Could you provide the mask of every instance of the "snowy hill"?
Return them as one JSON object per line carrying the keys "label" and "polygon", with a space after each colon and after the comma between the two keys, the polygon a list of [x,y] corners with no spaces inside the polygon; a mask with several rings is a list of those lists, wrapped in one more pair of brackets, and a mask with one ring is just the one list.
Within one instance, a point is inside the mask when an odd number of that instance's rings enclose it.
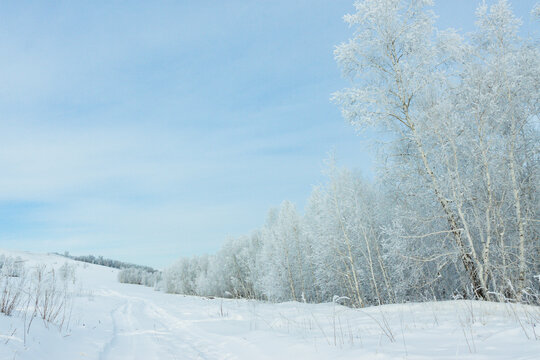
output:
{"label": "snowy hill", "polygon": [[[35,280],[31,272],[41,268],[43,274],[64,274],[56,287],[65,304],[57,317],[48,322],[37,314],[32,321],[33,303],[21,302],[9,317],[0,313],[0,359],[145,359],[375,359],[536,359],[540,353],[540,311],[538,307],[465,301],[452,301],[380,306],[357,310],[333,304],[317,304],[290,303],[274,304],[244,300],[202,298],[161,293],[147,287],[117,283],[117,269],[78,262],[58,256],[0,250],[0,254],[14,258],[19,257],[28,274],[26,286]],[[17,278],[3,276],[0,291]],[[71,269],[69,278],[65,276],[65,269]],[[44,294],[45,284],[40,289]]]}

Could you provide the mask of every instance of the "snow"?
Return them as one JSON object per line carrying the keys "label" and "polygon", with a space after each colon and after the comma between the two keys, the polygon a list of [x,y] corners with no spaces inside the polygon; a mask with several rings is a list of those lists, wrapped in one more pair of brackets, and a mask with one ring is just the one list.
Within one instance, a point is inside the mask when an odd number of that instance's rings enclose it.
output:
{"label": "snow", "polygon": [[470,301],[451,301],[389,305],[360,309],[350,309],[337,304],[308,304],[293,302],[274,304],[250,300],[214,299],[167,294],[142,286],[117,283],[117,270],[101,266],[81,263],[58,256],[0,250],[5,256],[21,256],[28,268],[43,263],[57,268],[68,262],[76,267],[77,284],[73,288],[73,306],[69,323],[61,330],[36,318],[25,338],[23,317],[16,314],[10,317],[0,314],[0,359],[36,360],[41,359],[146,359],[339,359],[537,359],[540,353],[540,311],[538,307]]}

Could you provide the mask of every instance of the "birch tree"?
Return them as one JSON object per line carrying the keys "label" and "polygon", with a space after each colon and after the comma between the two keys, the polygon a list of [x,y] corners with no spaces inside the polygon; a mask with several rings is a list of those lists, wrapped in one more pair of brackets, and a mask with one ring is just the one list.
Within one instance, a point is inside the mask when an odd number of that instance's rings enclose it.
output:
{"label": "birch tree", "polygon": [[[397,224],[390,233],[394,233],[394,247],[398,241],[417,243],[416,249],[430,249],[440,252],[415,257],[420,261],[432,260],[439,264],[432,268],[433,282],[447,269],[454,269],[458,275],[455,279],[465,279],[464,288],[477,298],[490,299],[503,293],[502,287],[510,287],[514,297],[520,299],[526,287],[532,283],[532,270],[539,260],[527,256],[538,251],[538,111],[540,63],[537,43],[520,39],[517,34],[519,22],[513,15],[507,2],[503,0],[489,8],[483,4],[478,11],[478,30],[468,42],[452,31],[437,31],[434,27],[434,15],[428,8],[431,0],[365,0],[355,2],[356,13],[344,18],[356,31],[350,42],[337,46],[335,57],[353,86],[335,94],[334,100],[341,105],[344,117],[360,130],[373,125],[389,130],[394,143],[390,150],[392,171],[388,171],[397,181],[390,187],[407,198],[398,203],[402,213],[396,212]],[[462,265],[453,261],[457,255]]]}
{"label": "birch tree", "polygon": [[349,297],[352,305],[361,307],[370,304],[380,304],[394,301],[385,264],[382,256],[381,243],[382,238],[381,225],[385,218],[384,212],[379,211],[378,198],[373,186],[362,180],[360,176],[346,169],[339,169],[331,163],[327,171],[329,183],[315,188],[308,202],[305,217],[306,228],[312,244],[317,286],[320,290],[323,299],[330,301],[334,295],[345,295]]}

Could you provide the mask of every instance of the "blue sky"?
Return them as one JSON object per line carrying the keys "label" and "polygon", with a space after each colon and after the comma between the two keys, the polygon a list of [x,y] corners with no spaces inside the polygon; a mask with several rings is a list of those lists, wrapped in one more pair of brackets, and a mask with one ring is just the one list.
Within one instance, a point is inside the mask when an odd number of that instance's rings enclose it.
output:
{"label": "blue sky", "polygon": [[[350,37],[351,32],[341,18],[353,9],[351,0],[200,1],[112,1],[0,2],[0,45],[0,109],[0,248],[92,254],[161,267],[181,256],[216,251],[225,238],[248,233],[263,224],[267,210],[288,198],[302,207],[313,185],[322,182],[323,160],[329,151],[335,151],[340,164],[361,170],[369,178],[374,172],[374,151],[340,117],[339,109],[328,101],[331,93],[345,86],[332,56],[334,46]],[[453,26],[466,31],[472,30],[476,2],[467,0],[442,1],[435,7],[441,27]],[[512,1],[517,14],[528,23],[532,1]]]}

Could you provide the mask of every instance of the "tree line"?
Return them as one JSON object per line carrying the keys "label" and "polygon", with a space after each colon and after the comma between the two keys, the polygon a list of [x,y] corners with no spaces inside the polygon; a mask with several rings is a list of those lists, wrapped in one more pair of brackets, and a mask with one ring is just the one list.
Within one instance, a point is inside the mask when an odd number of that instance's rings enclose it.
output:
{"label": "tree line", "polygon": [[[332,99],[341,109],[344,117],[358,132],[373,128],[383,135],[384,144],[379,145],[381,164],[376,180],[368,183],[358,175],[329,163],[327,183],[314,188],[301,215],[290,201],[269,212],[265,225],[252,234],[227,240],[220,251],[213,255],[181,259],[163,272],[163,284],[167,291],[176,293],[314,302],[331,301],[335,295],[348,297],[351,306],[358,306],[432,299],[470,298],[494,301],[515,301],[539,303],[540,283],[539,171],[540,55],[538,38],[521,38],[519,31],[522,20],[515,17],[508,2],[501,0],[491,6],[484,3],[477,10],[476,32],[464,36],[453,30],[437,30],[430,0],[360,0],[355,2],[355,12],[344,17],[355,33],[350,40],[336,47],[335,58],[351,86],[334,94]],[[538,5],[531,13],[538,20],[540,12]]]}
{"label": "tree line", "polygon": [[63,253],[64,254],[56,253],[54,254],[65,257],[74,260],[113,268],[118,269],[130,269],[139,270],[142,272],[152,274],[159,271],[152,268],[152,267],[124,262],[117,260],[105,258],[103,256],[85,255],[78,256],[70,255],[68,251]]}

